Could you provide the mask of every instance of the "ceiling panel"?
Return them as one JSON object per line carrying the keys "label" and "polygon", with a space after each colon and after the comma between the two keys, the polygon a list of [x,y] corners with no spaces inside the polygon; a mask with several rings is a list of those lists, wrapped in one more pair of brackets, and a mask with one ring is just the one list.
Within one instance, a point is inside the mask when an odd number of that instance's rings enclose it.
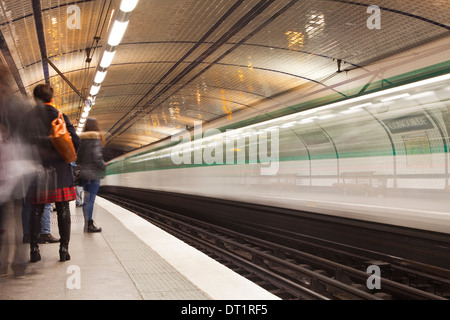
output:
{"label": "ceiling panel", "polygon": [[[321,88],[346,96],[348,88],[332,89],[328,87],[330,81],[345,81],[347,72],[367,66],[380,60],[438,39],[450,38],[450,0],[425,1],[407,0],[361,0],[357,1],[337,0],[207,0],[140,0],[132,13],[128,27],[89,115],[98,118],[104,130],[108,132],[108,148],[127,151],[167,137],[183,128],[192,127],[196,121],[209,122],[219,119],[231,119],[242,110],[260,111],[262,105],[283,93]],[[2,62],[7,54],[13,58],[15,71],[20,77],[24,91],[30,96],[34,86],[45,81],[44,69],[47,57],[66,78],[67,82],[49,65],[49,80],[56,90],[55,101],[76,125],[79,120],[84,101],[87,97],[100,59],[105,48],[108,31],[119,10],[120,0],[31,0],[23,1],[3,0],[0,4],[0,30],[3,41]],[[367,7],[373,3],[381,7],[381,30],[372,30],[367,27]],[[80,8],[80,28],[69,28],[67,22],[74,14],[67,9],[72,6]],[[37,30],[36,21],[42,20],[43,30]],[[33,6],[40,7],[41,14],[34,15]],[[13,90],[20,91],[20,82],[16,82]],[[39,41],[38,33],[43,32],[44,41]]]}

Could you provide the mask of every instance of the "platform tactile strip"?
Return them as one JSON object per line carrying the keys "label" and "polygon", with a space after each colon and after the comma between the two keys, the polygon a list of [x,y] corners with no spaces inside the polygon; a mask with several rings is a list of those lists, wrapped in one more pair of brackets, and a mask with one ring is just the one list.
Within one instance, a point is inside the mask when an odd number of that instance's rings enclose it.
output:
{"label": "platform tactile strip", "polygon": [[95,210],[95,218],[96,224],[102,228],[102,234],[135,284],[143,299],[148,300],[203,300],[211,298],[194,285],[128,229],[118,220],[113,216],[107,213],[101,206],[97,206]]}

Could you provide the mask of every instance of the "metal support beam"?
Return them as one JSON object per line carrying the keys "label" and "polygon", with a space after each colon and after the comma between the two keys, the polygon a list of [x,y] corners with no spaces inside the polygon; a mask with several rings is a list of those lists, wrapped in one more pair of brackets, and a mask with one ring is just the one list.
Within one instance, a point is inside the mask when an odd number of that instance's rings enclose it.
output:
{"label": "metal support beam", "polygon": [[79,91],[70,81],[51,61],[46,55],[44,58],[47,63],[58,73],[61,77],[74,91],[80,98],[84,100],[85,98]]}
{"label": "metal support beam", "polygon": [[41,5],[40,0],[32,0],[32,5],[35,24],[38,40],[39,45],[41,53],[43,69],[44,77],[46,84],[50,84],[50,80],[48,66],[47,62],[45,59],[47,53],[43,23]]}
{"label": "metal support beam", "polygon": [[3,35],[1,31],[0,32],[0,52],[2,53],[10,71],[11,72],[20,92],[23,94],[21,95],[27,96],[27,93],[16,65],[9,49]]}

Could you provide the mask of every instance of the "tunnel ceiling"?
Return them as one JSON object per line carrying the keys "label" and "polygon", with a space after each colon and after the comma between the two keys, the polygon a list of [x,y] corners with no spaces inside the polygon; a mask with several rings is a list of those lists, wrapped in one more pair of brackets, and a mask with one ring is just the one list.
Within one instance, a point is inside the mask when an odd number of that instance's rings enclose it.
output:
{"label": "tunnel ceiling", "polygon": [[[131,15],[128,27],[100,89],[89,115],[97,118],[108,135],[108,148],[128,151],[167,137],[183,128],[192,127],[195,121],[209,122],[224,117],[230,120],[242,109],[257,110],[262,102],[285,92],[316,86],[326,87],[329,80],[347,76],[344,71],[361,68],[392,55],[444,37],[449,37],[450,0],[421,1],[413,0],[355,1],[333,0],[244,0],[140,0]],[[55,103],[68,115],[74,124],[78,123],[98,65],[106,46],[108,31],[119,10],[120,0],[87,0],[83,1],[63,0],[1,0],[0,5],[0,30],[1,62],[9,66],[14,92],[30,95],[34,86],[47,81],[54,86],[56,93]],[[372,3],[380,7],[381,29],[370,29],[376,22],[366,10]],[[57,73],[56,68],[66,77],[67,81]]]}

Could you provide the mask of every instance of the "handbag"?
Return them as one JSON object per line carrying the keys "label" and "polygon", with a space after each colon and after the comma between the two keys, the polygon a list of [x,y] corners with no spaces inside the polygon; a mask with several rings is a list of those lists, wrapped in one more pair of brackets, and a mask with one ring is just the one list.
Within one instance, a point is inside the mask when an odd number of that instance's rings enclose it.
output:
{"label": "handbag", "polygon": [[75,149],[72,141],[71,136],[68,130],[62,113],[60,112],[57,118],[51,122],[51,131],[49,136],[51,141],[52,141],[53,145],[58,152],[65,161],[66,163],[70,163],[76,161],[77,157]]}

